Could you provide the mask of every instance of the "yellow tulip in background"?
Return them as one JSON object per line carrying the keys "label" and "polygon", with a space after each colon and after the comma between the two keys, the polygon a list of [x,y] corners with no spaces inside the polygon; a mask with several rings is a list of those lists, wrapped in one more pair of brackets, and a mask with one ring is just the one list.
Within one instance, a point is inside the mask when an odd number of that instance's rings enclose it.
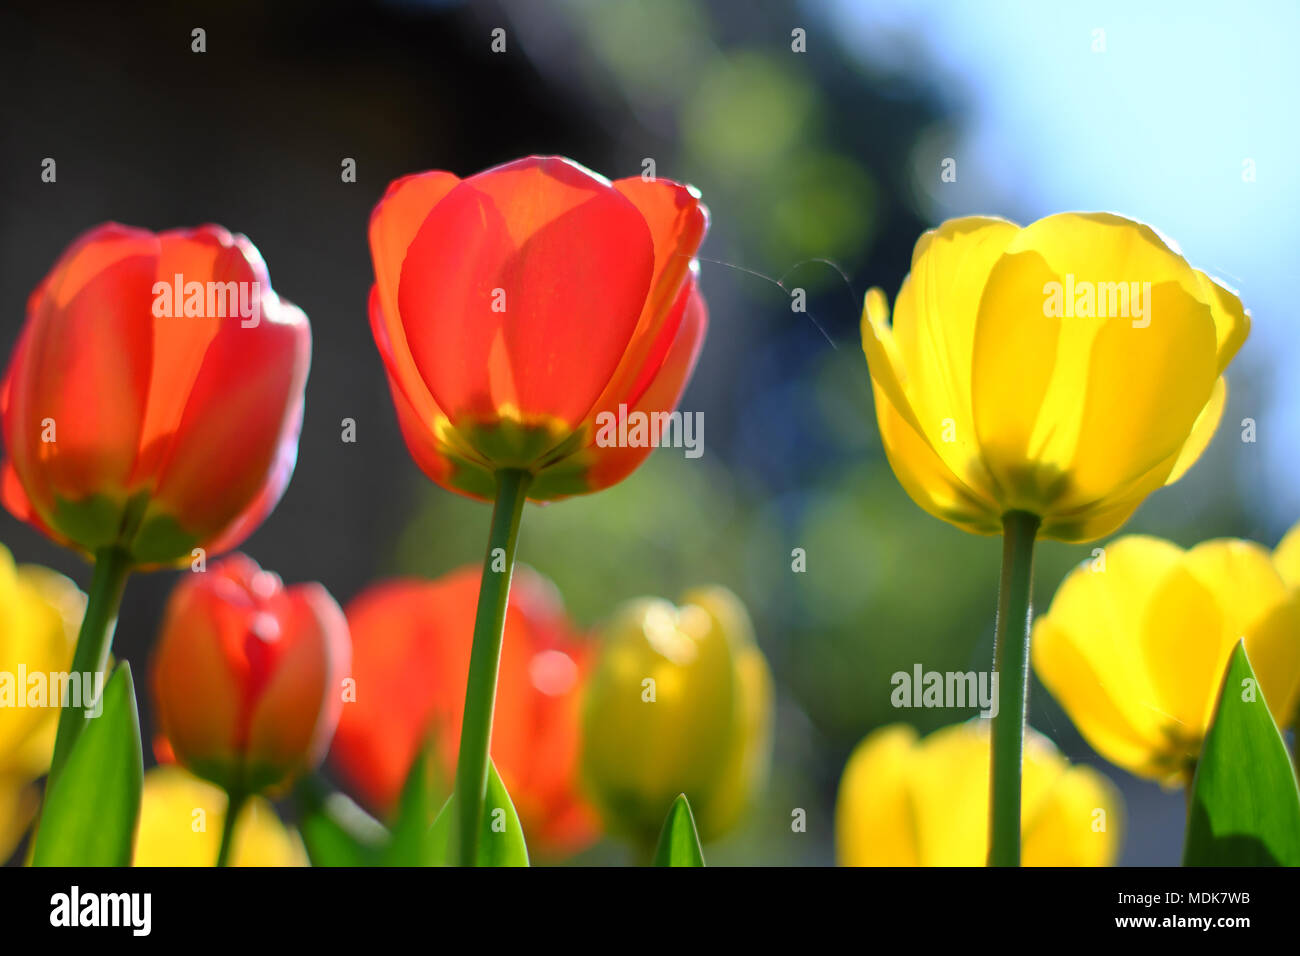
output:
{"label": "yellow tulip in background", "polygon": [[[149,770],[145,775],[134,855],[134,866],[166,866],[209,867],[217,857],[228,799],[224,791],[175,765],[166,765]],[[284,826],[270,803],[259,795],[245,801],[234,833],[230,865],[272,867],[308,865],[308,857],[298,834]]]}
{"label": "yellow tulip in background", "polygon": [[[989,850],[989,732],[981,717],[967,723],[945,727],[920,740],[912,726],[897,724],[877,729],[858,745],[846,766],[840,784],[836,810],[837,861],[848,866],[983,866]],[[1046,738],[1030,730],[1024,749],[1024,797],[1020,819],[1025,866],[1107,866],[1115,862],[1121,842],[1122,806],[1118,792],[1104,776],[1087,766],[1072,766]]]}
{"label": "yellow tulip in background", "polygon": [[9,551],[0,544],[0,864],[9,857],[33,819],[40,802],[40,791],[35,782],[47,772],[52,752],[59,710],[50,706],[26,706],[28,689],[22,675],[61,673],[69,669],[86,598],[69,579],[47,569],[32,565],[16,566]]}
{"label": "yellow tulip in background", "polygon": [[1106,213],[1062,213],[1022,227],[1001,219],[978,217],[951,220],[921,236],[894,306],[892,325],[884,295],[875,288],[866,297],[861,327],[881,437],[892,468],[909,495],[926,511],[970,532],[1003,535],[1003,559],[995,636],[995,671],[999,674],[998,707],[992,730],[991,864],[1019,863],[1020,768],[1028,678],[1030,598],[1034,541],[1040,536],[1075,542],[1092,540],[1117,530],[1151,492],[1183,475],[1208,445],[1227,399],[1223,371],[1249,334],[1249,316],[1236,295],[1187,263],[1179,252],[1146,225]]}
{"label": "yellow tulip in background", "polygon": [[1263,697],[1279,726],[1286,727],[1300,697],[1300,592],[1285,581],[1267,548],[1245,540],[1212,540],[1188,550],[1154,537],[1125,536],[1109,544],[1102,554],[1081,564],[1063,581],[1047,613],[1035,622],[1032,654],[1035,671],[1090,744],[1108,760],[1136,774],[1171,784],[1190,784],[1203,740],[1212,719],[1229,656],[1237,641],[1243,639]]}
{"label": "yellow tulip in background", "polygon": [[652,848],[676,795],[686,793],[702,839],[717,837],[737,822],[766,776],[771,750],[772,689],[769,668],[755,641],[749,615],[738,598],[725,588],[709,587],[688,593],[679,607],[662,599],[642,598],[623,605],[605,630],[600,654],[584,703],[584,782],[611,831],[628,836],[643,848]]}

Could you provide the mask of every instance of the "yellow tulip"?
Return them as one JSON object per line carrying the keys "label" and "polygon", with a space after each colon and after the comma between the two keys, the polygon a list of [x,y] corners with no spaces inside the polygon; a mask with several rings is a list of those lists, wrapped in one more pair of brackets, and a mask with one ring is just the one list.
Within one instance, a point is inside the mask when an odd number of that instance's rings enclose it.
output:
{"label": "yellow tulip", "polygon": [[861,330],[884,448],[898,480],[921,508],[970,532],[999,534],[1007,512],[1025,512],[1041,519],[1038,535],[1072,542],[1096,539],[1119,527],[1149,493],[1181,476],[1207,446],[1222,412],[1227,390],[1221,374],[1248,334],[1249,317],[1236,295],[1192,267],[1149,226],[1109,214],[1064,213],[1022,227],[994,217],[952,219],[919,238],[890,323],[885,297],[877,288],[867,294]]}
{"label": "yellow tulip", "polygon": [[717,836],[736,824],[766,776],[770,756],[772,695],[770,671],[755,641],[748,613],[735,595],[720,586],[688,592],[680,607],[662,599],[642,598],[622,606],[608,627],[584,703],[583,780],[609,828],[651,847],[677,794],[687,793],[703,840]]}
{"label": "yellow tulip", "polygon": [[31,565],[15,566],[10,552],[0,544],[0,863],[10,855],[30,824],[39,805],[39,789],[34,783],[49,770],[59,709],[51,706],[26,706],[27,686],[20,686],[21,675],[61,673],[69,670],[85,598],[69,579],[47,569]]}
{"label": "yellow tulip", "polygon": [[[134,857],[134,866],[197,867],[213,866],[217,858],[228,799],[222,789],[197,778],[175,764],[150,769],[145,775]],[[281,823],[272,805],[263,798],[254,796],[245,802],[236,825],[230,860],[232,866],[263,867],[307,866],[308,859],[300,837]]]}
{"label": "yellow tulip", "polygon": [[1274,562],[1279,572],[1290,587],[1300,587],[1300,523],[1296,523],[1283,538],[1274,552]]}
{"label": "yellow tulip", "polygon": [[[989,733],[985,722],[977,717],[967,723],[945,727],[920,740],[914,728],[899,723],[876,730],[859,744],[847,763],[840,783],[836,811],[836,844],[839,864],[853,866],[984,866],[989,850]],[[1028,866],[1105,866],[1114,863],[1121,843],[1122,805],[1118,792],[1106,777],[1087,766],[1072,766],[1046,738],[1031,730],[1025,738],[1021,816],[1022,862]]]}
{"label": "yellow tulip", "polygon": [[1136,774],[1172,785],[1189,782],[1217,701],[1231,649],[1242,638],[1265,700],[1281,727],[1294,711],[1300,692],[1300,592],[1287,584],[1267,549],[1252,542],[1226,539],[1209,541],[1187,550],[1155,537],[1125,536],[1109,544],[1102,554],[1071,571],[1057,591],[1048,613],[1036,620],[1031,652],[1035,671],[1092,746],[1108,760]]}

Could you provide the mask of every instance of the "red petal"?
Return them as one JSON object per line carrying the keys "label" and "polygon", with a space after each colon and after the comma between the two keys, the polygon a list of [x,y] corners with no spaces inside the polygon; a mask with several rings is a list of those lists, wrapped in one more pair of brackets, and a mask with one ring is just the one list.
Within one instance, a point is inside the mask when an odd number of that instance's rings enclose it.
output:
{"label": "red petal", "polygon": [[[676,408],[696,363],[707,328],[707,310],[702,296],[692,279],[682,291],[682,312],[679,326],[661,364],[654,368],[649,385],[633,407],[629,402],[629,412],[671,412]],[[649,447],[598,447],[594,445],[595,432],[590,447],[597,459],[589,474],[590,490],[595,491],[620,482],[639,466],[653,449]]]}
{"label": "red petal", "polygon": [[399,288],[400,319],[416,365],[435,402],[457,425],[465,420],[490,422],[507,415],[527,421],[550,418],[573,426],[582,420],[617,368],[646,301],[654,268],[653,244],[643,216],[634,205],[604,181],[563,159],[529,158],[476,175],[454,188],[432,209],[406,253]]}

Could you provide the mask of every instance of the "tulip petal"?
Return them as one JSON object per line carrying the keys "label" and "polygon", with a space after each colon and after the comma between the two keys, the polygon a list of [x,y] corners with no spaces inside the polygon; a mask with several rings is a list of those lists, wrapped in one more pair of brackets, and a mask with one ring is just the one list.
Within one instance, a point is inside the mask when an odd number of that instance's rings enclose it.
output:
{"label": "tulip petal", "polygon": [[1141,624],[1154,592],[1165,578],[1177,569],[1184,553],[1174,545],[1156,538],[1129,535],[1108,544],[1102,555],[1073,570],[1060,587],[1047,614],[1036,621],[1031,648],[1034,672],[1070,715],[1089,744],[1109,760],[1138,774],[1162,777],[1172,768],[1149,766],[1150,755],[1166,746],[1169,705],[1157,694],[1142,648]]}
{"label": "tulip petal", "polygon": [[[646,389],[636,400],[624,399],[620,404],[630,404],[627,413],[630,421],[633,414],[673,413],[676,408],[697,361],[707,329],[707,308],[693,280],[688,280],[681,293],[675,311],[678,317],[665,323],[664,330],[674,332]],[[638,468],[654,449],[648,446],[641,447],[613,444],[601,447],[601,422],[616,419],[619,411],[615,408],[601,409],[589,432],[586,449],[541,472],[529,490],[529,497],[535,500],[552,500],[572,494],[598,490],[617,484]],[[691,414],[682,410],[681,416]]]}
{"label": "tulip petal", "polygon": [[1293,588],[1300,587],[1300,523],[1296,523],[1285,535],[1274,552],[1274,563],[1282,577],[1288,586]]}
{"label": "tulip petal", "polygon": [[1202,293],[1202,299],[1210,308],[1215,323],[1217,346],[1217,369],[1221,374],[1247,338],[1251,325],[1250,313],[1245,309],[1236,292],[1225,287],[1217,280],[1198,270],[1194,270]]}
{"label": "tulip petal", "polygon": [[906,725],[892,725],[873,732],[855,750],[846,766],[840,783],[836,806],[836,843],[838,864],[846,866],[919,866],[922,862],[918,853],[916,825],[907,778],[907,769],[917,738],[916,730]]}
{"label": "tulip petal", "polygon": [[894,308],[893,335],[905,373],[905,389],[925,439],[959,480],[971,488],[988,488],[991,483],[982,463],[972,413],[971,382],[974,337],[981,295],[991,271],[1020,229],[1013,222],[985,217],[951,219],[924,234],[915,245],[910,272],[902,286]]}
{"label": "tulip petal", "polygon": [[[145,518],[145,531],[151,518],[173,519],[182,535],[209,542],[214,552],[235,546],[270,512],[281,496],[293,472],[303,411],[303,395],[310,362],[311,336],[306,317],[301,311],[266,289],[262,294],[260,323],[244,329],[238,319],[225,319],[210,345],[160,471],[157,487]],[[189,554],[189,546],[177,551],[177,542],[165,537],[157,543],[136,541],[137,556],[141,561],[164,563]]]}
{"label": "tulip petal", "polygon": [[610,380],[638,323],[654,271],[654,247],[645,219],[635,206],[606,182],[563,159],[532,158],[492,169],[462,182],[433,207],[408,249],[399,284],[398,308],[415,364],[435,401],[459,428],[465,418],[476,424],[509,416],[526,425],[555,420],[571,429],[580,422]]}
{"label": "tulip petal", "polygon": [[[63,255],[32,302],[28,322],[10,368],[5,429],[9,458],[34,508],[50,524],[58,497],[76,504],[97,494],[118,492],[118,505],[124,502],[144,416],[151,363],[153,285],[159,240],[149,232],[107,223],[82,235]],[[104,541],[82,542],[93,546],[111,541],[112,528],[97,529]],[[54,428],[50,442],[47,426]]]}
{"label": "tulip petal", "polygon": [[[981,301],[975,336],[973,390],[976,428],[985,458],[1009,505],[1038,513],[1082,508],[1130,486],[1182,447],[1217,378],[1216,331],[1210,308],[1202,302],[1196,274],[1146,226],[1106,214],[1062,214],[1035,222],[1016,235],[991,273]],[[1115,290],[1115,300],[1106,292],[1105,317],[1051,315],[1050,284],[1055,282],[1063,300],[1066,288]],[[1120,308],[1119,289],[1149,283],[1150,296],[1142,317]],[[1088,305],[1079,298],[1068,307]]]}

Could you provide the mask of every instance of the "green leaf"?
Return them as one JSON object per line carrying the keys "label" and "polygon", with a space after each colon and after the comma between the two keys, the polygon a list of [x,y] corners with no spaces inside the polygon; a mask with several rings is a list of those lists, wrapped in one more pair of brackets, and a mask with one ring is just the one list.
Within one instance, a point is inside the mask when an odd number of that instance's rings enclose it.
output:
{"label": "green leaf", "polygon": [[[476,865],[482,867],[529,866],[528,854],[521,823],[511,799],[493,763],[489,760],[489,774],[483,810],[480,821],[480,834]],[[456,822],[453,796],[445,802],[430,831],[431,851],[429,865],[451,865],[456,857]]]}
{"label": "green leaf", "polygon": [[379,863],[384,866],[427,866],[434,851],[431,834],[434,802],[430,778],[430,759],[427,749],[422,749],[413,763],[403,788],[391,827],[392,838],[382,854]]}
{"label": "green leaf", "polygon": [[660,835],[653,863],[654,866],[675,867],[704,867],[705,863],[698,834],[688,799],[683,792],[675,799],[669,811]]}
{"label": "green leaf", "polygon": [[138,713],[129,664],[124,662],[116,668],[102,694],[102,712],[88,721],[48,793],[35,844],[33,866],[127,866],[131,863],[142,789],[143,768]]}
{"label": "green leaf", "polygon": [[1214,721],[1204,743],[1192,787],[1183,862],[1188,866],[1300,865],[1300,791],[1283,741],[1274,723],[1248,659],[1243,642],[1238,642],[1229,661]]}
{"label": "green leaf", "polygon": [[[382,825],[371,817],[348,797],[340,793],[316,793],[301,798],[304,805],[299,827],[312,865],[320,867],[360,867],[376,865],[389,840],[389,834]],[[298,786],[300,794],[306,789],[307,779]],[[313,779],[310,785],[319,786]]]}

